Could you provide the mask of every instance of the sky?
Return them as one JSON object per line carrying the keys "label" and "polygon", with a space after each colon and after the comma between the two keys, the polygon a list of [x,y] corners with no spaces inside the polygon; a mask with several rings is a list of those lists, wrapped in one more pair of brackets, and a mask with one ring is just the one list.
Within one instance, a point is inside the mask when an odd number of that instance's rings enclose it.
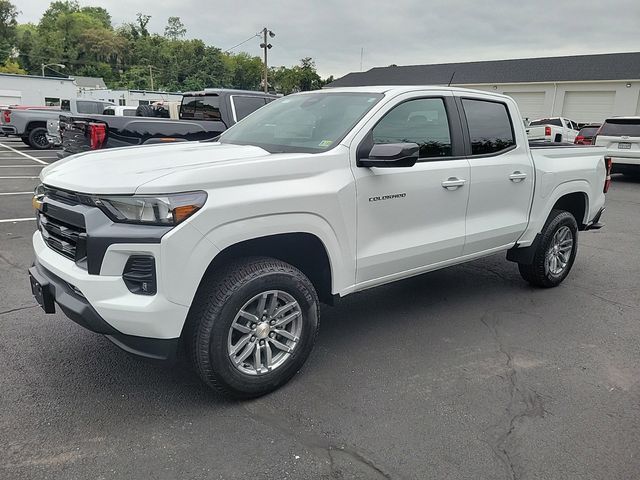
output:
{"label": "sky", "polygon": [[[322,78],[332,75],[336,78],[353,71],[365,70],[378,66],[423,64],[600,53],[640,51],[640,0],[395,0],[391,1],[365,0],[234,0],[80,0],[81,5],[102,6],[110,12],[115,26],[134,20],[137,12],[151,15],[150,31],[162,34],[168,16],[179,16],[187,29],[186,38],[197,38],[225,50],[243,41],[266,26],[276,34],[269,55],[269,66],[294,65],[303,57],[312,57]],[[20,12],[18,22],[37,22],[50,2],[46,0],[12,0]],[[260,40],[256,38],[232,51],[261,55]]]}

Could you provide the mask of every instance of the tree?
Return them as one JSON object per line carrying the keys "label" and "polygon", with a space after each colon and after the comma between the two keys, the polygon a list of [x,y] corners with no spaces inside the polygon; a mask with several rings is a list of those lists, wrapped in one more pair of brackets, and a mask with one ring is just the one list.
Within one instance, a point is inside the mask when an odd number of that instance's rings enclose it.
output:
{"label": "tree", "polygon": [[147,37],[149,36],[149,31],[147,30],[147,26],[151,18],[151,16],[140,13],[137,13],[137,16],[138,32],[140,36]]}
{"label": "tree", "polygon": [[19,12],[13,4],[8,0],[0,0],[0,65],[10,58],[16,45],[16,36],[17,22],[16,18]]}
{"label": "tree", "polygon": [[183,23],[181,22],[180,17],[172,16],[168,18],[167,26],[165,28],[164,32],[164,36],[172,40],[177,40],[180,38],[184,37],[186,33],[186,29]]}
{"label": "tree", "polygon": [[11,61],[12,60],[8,60],[3,64],[5,65],[0,65],[0,73],[21,74],[26,74],[27,72],[21,68],[20,67],[17,62]]}

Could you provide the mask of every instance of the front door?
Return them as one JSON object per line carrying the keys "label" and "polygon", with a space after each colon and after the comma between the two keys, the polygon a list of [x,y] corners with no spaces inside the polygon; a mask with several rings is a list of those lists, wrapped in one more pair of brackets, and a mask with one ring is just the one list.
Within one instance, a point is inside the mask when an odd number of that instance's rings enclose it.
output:
{"label": "front door", "polygon": [[412,167],[376,168],[354,167],[357,195],[357,262],[356,281],[361,287],[384,283],[394,279],[461,256],[465,238],[465,216],[469,191],[469,162],[462,154],[461,125],[451,92],[444,92],[436,97],[410,98],[387,109],[383,109],[372,119],[366,139],[372,144],[389,143],[417,143],[420,147],[420,160]]}

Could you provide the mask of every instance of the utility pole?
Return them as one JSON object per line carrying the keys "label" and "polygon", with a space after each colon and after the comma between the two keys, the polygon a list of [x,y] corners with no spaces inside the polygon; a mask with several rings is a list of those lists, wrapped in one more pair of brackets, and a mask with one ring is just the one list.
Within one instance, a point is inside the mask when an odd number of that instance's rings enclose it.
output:
{"label": "utility pole", "polygon": [[152,69],[152,65],[149,65],[150,79],[151,87],[151,91],[154,91],[154,85]]}
{"label": "utility pole", "polygon": [[360,72],[362,72],[363,66],[363,59],[364,49],[362,46],[361,50],[360,61]]}
{"label": "utility pole", "polygon": [[276,36],[274,33],[265,26],[262,31],[263,39],[263,43],[259,44],[262,49],[263,47],[264,57],[264,92],[268,94],[268,53],[267,55],[268,50],[272,48],[272,45],[268,42],[267,38],[268,36],[272,38]]}

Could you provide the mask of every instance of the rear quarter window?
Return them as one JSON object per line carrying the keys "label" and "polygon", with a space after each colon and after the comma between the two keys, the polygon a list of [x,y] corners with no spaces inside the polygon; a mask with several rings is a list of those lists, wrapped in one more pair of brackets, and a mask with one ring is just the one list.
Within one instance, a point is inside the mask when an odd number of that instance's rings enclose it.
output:
{"label": "rear quarter window", "polygon": [[472,155],[482,155],[497,154],[515,146],[515,138],[511,119],[506,104],[500,102],[462,98],[462,102],[467,122],[471,145]]}
{"label": "rear quarter window", "polygon": [[265,98],[257,96],[231,96],[236,115],[236,120],[239,121],[252,113],[259,108],[266,104]]}

